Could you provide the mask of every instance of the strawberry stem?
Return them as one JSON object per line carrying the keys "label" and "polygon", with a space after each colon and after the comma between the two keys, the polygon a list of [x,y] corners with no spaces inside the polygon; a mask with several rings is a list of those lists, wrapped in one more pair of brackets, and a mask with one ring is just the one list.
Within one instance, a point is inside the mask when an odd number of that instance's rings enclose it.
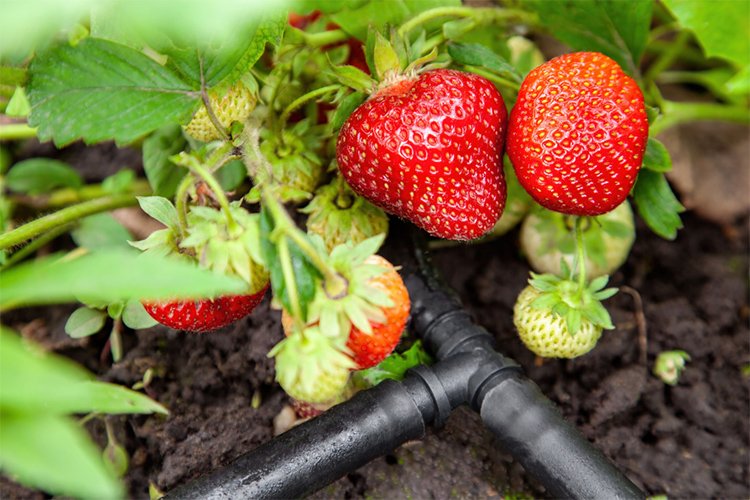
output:
{"label": "strawberry stem", "polygon": [[585,247],[583,237],[583,224],[584,218],[576,215],[575,220],[575,237],[577,254],[576,259],[576,267],[578,274],[578,282],[579,288],[578,293],[581,295],[586,286],[586,274],[585,251]]}
{"label": "strawberry stem", "polygon": [[0,236],[0,251],[24,242],[56,228],[90,215],[124,207],[137,205],[137,197],[133,194],[119,194],[96,199],[70,206],[30,222]]}
{"label": "strawberry stem", "polygon": [[195,180],[192,174],[187,174],[182,180],[177,189],[175,197],[176,199],[176,209],[178,217],[178,223],[179,235],[182,240],[187,236],[188,223],[187,218],[188,209],[187,204],[189,194],[189,190]]}
{"label": "strawberry stem", "polygon": [[0,140],[4,141],[9,140],[19,140],[33,138],[37,136],[37,129],[31,127],[25,123],[12,123],[8,124],[4,124],[0,126]]}
{"label": "strawberry stem", "polygon": [[650,127],[650,136],[655,136],[667,129],[686,122],[718,120],[733,122],[744,124],[750,123],[750,114],[745,106],[734,106],[715,103],[699,102],[682,102],[664,101],[661,106],[663,112]]}
{"label": "strawberry stem", "polygon": [[321,97],[331,92],[336,91],[343,87],[339,84],[332,84],[312,91],[305,94],[296,99],[285,108],[280,116],[279,125],[282,130],[286,128],[287,122],[292,112],[306,103],[319,97]]}
{"label": "strawberry stem", "polygon": [[0,271],[6,269],[19,262],[59,236],[66,233],[75,227],[75,223],[68,223],[57,227],[41,235],[8,257],[5,263],[0,267]]}
{"label": "strawberry stem", "polygon": [[297,227],[281,204],[268,190],[264,190],[262,195],[264,203],[270,211],[276,225],[277,230],[294,242],[308,259],[321,273],[324,279],[326,292],[338,295],[344,292],[348,289],[348,281],[336,271],[325,259],[312,244],[305,234]]}
{"label": "strawberry stem", "polygon": [[298,292],[289,250],[288,241],[282,238],[278,243],[279,258],[292,309],[291,313],[295,321],[296,330],[301,330],[304,326],[302,323],[302,312],[299,299]]}
{"label": "strawberry stem", "polygon": [[[177,156],[177,163],[181,164],[189,169],[193,175],[203,180],[215,196],[225,216],[230,231],[236,230],[237,224],[231,213],[228,199],[223,189],[209,170],[194,157],[186,154],[181,154]],[[223,157],[216,161],[211,170],[213,170],[224,164],[230,157],[225,153]],[[178,216],[180,212],[178,209]]]}
{"label": "strawberry stem", "polygon": [[523,10],[504,8],[479,8],[462,6],[460,7],[439,7],[425,11],[412,18],[400,26],[398,30],[398,35],[405,38],[412,31],[416,28],[439,18],[445,17],[462,18],[472,18],[476,19],[478,23],[487,24],[500,21],[515,20],[522,23],[533,25],[537,24],[537,15]]}
{"label": "strawberry stem", "polygon": [[207,114],[210,120],[219,133],[222,139],[226,141],[230,140],[229,134],[216,115],[210,102],[205,82],[204,65],[203,57],[199,55],[199,65],[201,84],[201,89],[200,93],[202,101],[207,111]]}

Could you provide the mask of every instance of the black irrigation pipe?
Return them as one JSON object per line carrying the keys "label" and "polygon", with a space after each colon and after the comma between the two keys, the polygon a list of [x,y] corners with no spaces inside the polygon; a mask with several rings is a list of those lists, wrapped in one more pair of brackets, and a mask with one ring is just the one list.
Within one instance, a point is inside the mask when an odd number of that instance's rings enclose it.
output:
{"label": "black irrigation pipe", "polygon": [[645,498],[644,494],[566,420],[533,382],[524,375],[516,362],[494,351],[494,339],[485,329],[475,324],[451,291],[442,287],[432,274],[421,250],[406,261],[403,271],[412,302],[412,328],[438,360],[434,365],[416,367],[400,382],[386,381],[329,410],[320,416],[290,430],[239,458],[229,465],[172,491],[165,498],[185,499],[295,498],[314,492],[374,459],[390,452],[406,441],[423,438],[428,425],[438,427],[444,424],[452,410],[462,405],[468,405],[479,413],[483,422],[495,435],[500,446],[522,464],[526,471],[546,488],[548,494],[557,498]]}

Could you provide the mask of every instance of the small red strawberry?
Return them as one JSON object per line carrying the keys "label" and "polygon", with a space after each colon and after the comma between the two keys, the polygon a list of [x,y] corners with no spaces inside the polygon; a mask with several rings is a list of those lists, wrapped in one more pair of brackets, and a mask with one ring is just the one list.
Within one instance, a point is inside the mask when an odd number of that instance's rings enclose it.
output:
{"label": "small red strawberry", "polygon": [[625,200],[634,184],[643,159],[648,135],[648,123],[642,93],[635,81],[623,72],[616,62],[601,53],[579,52],[557,57],[531,71],[523,82],[510,118],[507,151],[521,184],[539,204],[551,210],[571,215],[593,216],[611,211]]}
{"label": "small red strawberry", "polygon": [[[346,346],[358,370],[369,368],[378,364],[390,354],[398,344],[409,316],[410,302],[408,292],[400,276],[392,264],[381,256],[372,255],[365,260],[365,265],[381,268],[381,272],[367,281],[370,292],[374,291],[379,292],[390,300],[391,305],[379,308],[382,313],[380,321],[370,321],[371,332],[368,333],[352,325],[348,335]],[[293,320],[287,312],[282,311],[282,325],[287,336],[293,332]]]}
{"label": "small red strawberry", "polygon": [[144,307],[151,316],[160,323],[174,329],[195,332],[204,332],[221,328],[251,313],[263,298],[268,287],[267,286],[260,291],[251,295],[222,296],[214,299],[167,301],[163,302],[144,302]]}
{"label": "small red strawberry", "polygon": [[385,272],[374,277],[367,283],[372,287],[384,293],[393,302],[393,306],[381,308],[386,320],[376,323],[371,321],[372,333],[366,333],[353,326],[349,335],[347,346],[353,353],[354,360],[360,369],[369,368],[378,364],[392,352],[398,344],[410,312],[410,301],[408,292],[402,279],[392,264],[382,257],[374,255],[365,260],[366,264],[378,266],[384,268]]}
{"label": "small red strawberry", "polygon": [[420,75],[395,78],[395,83],[387,84],[356,109],[343,125],[337,141],[337,159],[341,172],[354,191],[389,213],[405,218],[437,237],[461,240],[478,238],[492,228],[503,211],[506,195],[506,189],[501,162],[507,115],[503,99],[491,82],[477,75],[451,70],[440,69],[425,72]]}

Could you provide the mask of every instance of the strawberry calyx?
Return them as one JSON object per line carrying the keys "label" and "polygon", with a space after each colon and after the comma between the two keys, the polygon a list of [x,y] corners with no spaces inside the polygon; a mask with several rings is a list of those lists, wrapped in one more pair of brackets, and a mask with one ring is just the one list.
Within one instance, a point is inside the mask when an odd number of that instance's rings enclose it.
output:
{"label": "strawberry calyx", "polygon": [[340,175],[333,182],[321,187],[316,191],[315,196],[300,212],[307,214],[307,230],[309,234],[315,234],[320,236],[325,244],[326,249],[330,251],[337,246],[349,242],[356,244],[376,235],[388,233],[388,217],[381,209],[373,205],[360,196],[356,196]]}
{"label": "strawberry calyx", "polygon": [[572,335],[576,334],[581,326],[581,321],[585,319],[594,325],[603,329],[614,329],[609,313],[600,302],[612,296],[617,292],[617,288],[605,288],[610,277],[602,276],[594,279],[588,285],[582,286],[578,280],[568,279],[549,274],[538,274],[532,272],[529,284],[540,292],[530,305],[533,309],[549,311],[565,320],[568,332]]}
{"label": "strawberry calyx", "polygon": [[[386,272],[385,268],[372,262],[369,258],[373,256],[384,240],[385,235],[379,235],[367,239],[356,245],[349,243],[340,245],[334,248],[328,259],[329,264],[344,281],[346,287],[345,291],[324,286],[320,287],[309,308],[308,324],[320,323],[320,333],[331,338],[347,339],[352,326],[367,334],[372,333],[372,323],[384,323],[386,319],[383,309],[394,306],[393,302],[387,294],[373,286],[369,281]],[[313,240],[321,248],[324,244],[320,237],[313,236]]]}
{"label": "strawberry calyx", "polygon": [[188,221],[187,236],[180,243],[179,247],[193,253],[202,266],[220,273],[237,276],[247,282],[249,293],[256,293],[266,286],[269,279],[260,250],[260,236],[259,215],[250,213],[240,206],[240,201],[229,203],[229,208],[234,224],[230,224],[222,211],[216,208],[195,206],[191,207],[187,217]]}
{"label": "strawberry calyx", "polygon": [[303,120],[290,129],[285,129],[280,137],[267,130],[261,132],[258,150],[265,160],[259,163],[253,145],[245,143],[245,160],[251,170],[254,186],[246,196],[246,201],[254,203],[260,201],[262,191],[267,185],[282,202],[299,202],[311,199],[315,190],[324,174],[323,159],[316,153],[321,147],[322,141],[311,127],[308,120]]}

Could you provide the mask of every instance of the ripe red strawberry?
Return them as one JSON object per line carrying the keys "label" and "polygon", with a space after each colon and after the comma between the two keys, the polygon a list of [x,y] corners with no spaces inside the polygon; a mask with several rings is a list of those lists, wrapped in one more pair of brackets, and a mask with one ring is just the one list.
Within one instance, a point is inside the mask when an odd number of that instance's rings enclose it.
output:
{"label": "ripe red strawberry", "polygon": [[502,97],[489,80],[473,74],[441,69],[426,72],[416,77],[409,77],[382,88],[352,113],[341,129],[337,143],[337,158],[341,172],[354,191],[388,212],[407,219],[437,237],[461,240],[475,239],[491,229],[503,212],[506,190],[501,161],[507,114]]}
{"label": "ripe red strawberry", "polygon": [[508,135],[507,151],[521,184],[539,204],[551,210],[573,215],[592,216],[609,212],[625,200],[634,184],[643,159],[648,135],[648,123],[642,93],[634,80],[625,74],[615,61],[600,53],[580,52],[557,57],[531,71],[522,84],[517,101],[511,113]]}
{"label": "ripe red strawberry", "polygon": [[224,296],[214,299],[169,301],[165,302],[144,302],[144,307],[149,314],[160,323],[174,329],[195,332],[204,332],[214,330],[225,326],[249,314],[261,301],[268,287],[267,285],[256,294],[246,295]]}

